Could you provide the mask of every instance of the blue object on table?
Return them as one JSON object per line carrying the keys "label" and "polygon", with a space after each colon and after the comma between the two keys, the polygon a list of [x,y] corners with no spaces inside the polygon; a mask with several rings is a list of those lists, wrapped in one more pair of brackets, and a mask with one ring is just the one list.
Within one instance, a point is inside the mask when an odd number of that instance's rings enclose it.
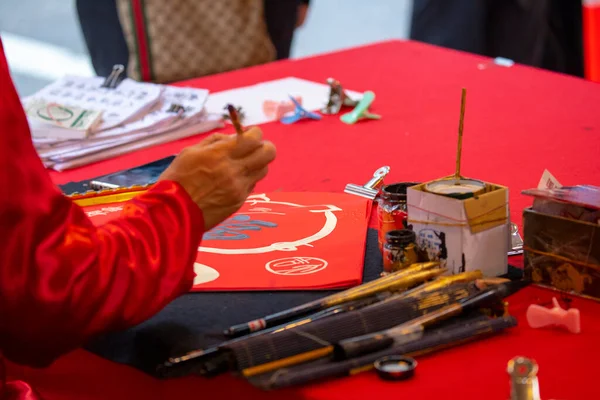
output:
{"label": "blue object on table", "polygon": [[292,124],[302,119],[306,119],[321,120],[321,116],[317,113],[311,112],[303,108],[301,104],[292,96],[289,96],[291,100],[295,105],[295,109],[294,114],[289,116],[285,116],[280,119],[280,122],[284,124]]}
{"label": "blue object on table", "polygon": [[72,182],[59,186],[59,187],[64,194],[69,195],[76,193],[84,193],[90,190],[98,191],[102,190],[152,184],[156,182],[161,174],[172,162],[175,156],[170,156],[165,158],[149,163],[129,169],[120,171],[88,180],[77,182]]}

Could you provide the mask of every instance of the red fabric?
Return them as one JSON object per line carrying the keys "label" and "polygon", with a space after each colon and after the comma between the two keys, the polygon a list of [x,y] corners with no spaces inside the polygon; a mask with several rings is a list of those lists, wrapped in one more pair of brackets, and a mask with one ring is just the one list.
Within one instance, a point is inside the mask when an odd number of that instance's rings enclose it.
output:
{"label": "red fabric", "polygon": [[[378,95],[371,111],[383,115],[383,119],[349,126],[341,123],[336,116],[325,116],[321,122],[305,121],[290,126],[274,123],[263,126],[264,134],[278,147],[278,156],[267,178],[257,186],[257,191],[342,191],[346,183],[365,183],[379,166],[390,165],[392,169],[387,182],[435,179],[453,173],[461,87],[468,87],[462,167],[465,175],[509,186],[512,219],[520,224],[522,210],[532,202],[519,191],[536,185],[544,169],[548,168],[563,184],[600,184],[600,164],[597,157],[600,140],[600,85],[578,79],[522,66],[477,69],[477,64],[488,60],[480,57],[411,42],[393,41],[307,59],[286,61],[196,80],[191,84],[215,91],[291,76],[324,82],[331,75],[353,90],[372,90]],[[546,399],[592,399],[597,397],[596,362],[600,356],[600,306],[588,300],[576,299],[573,305],[582,312],[582,334],[574,335],[557,330],[535,330],[528,328],[523,311],[531,302],[550,301],[553,292],[529,287],[510,300],[512,313],[519,319],[519,326],[503,335],[481,342],[467,345],[421,359],[414,379],[403,383],[383,383],[372,373],[282,392],[262,393],[230,375],[211,380],[192,378],[163,382],[157,381],[127,366],[117,365],[82,351],[75,352],[43,371],[11,367],[14,377],[25,377],[48,399],[205,398],[231,398],[235,395],[256,398],[362,399],[372,397],[491,399],[507,399],[509,383],[505,368],[509,359],[518,355],[532,357],[540,363],[541,396]],[[55,182],[60,183],[92,177],[141,164],[176,152],[184,146],[197,142],[197,137],[148,149],[61,174],[51,173]]]}
{"label": "red fabric", "polygon": [[[256,192],[289,191],[342,191],[347,183],[366,183],[376,169],[384,165],[392,167],[386,182],[431,180],[454,173],[461,87],[468,88],[462,156],[462,174],[509,186],[512,220],[520,224],[522,211],[532,200],[520,194],[521,190],[536,186],[545,168],[549,169],[562,184],[600,183],[600,163],[596,163],[599,123],[600,85],[580,79],[523,66],[477,69],[479,63],[490,61],[486,58],[413,42],[392,41],[301,60],[288,60],[184,82],[180,85],[206,88],[213,92],[291,76],[322,82],[332,75],[350,90],[373,90],[377,95],[371,111],[384,117],[379,121],[366,121],[350,126],[341,123],[338,116],[324,116],[320,122],[302,121],[290,126],[275,122],[263,126],[265,136],[277,146],[278,156],[270,169],[268,178],[257,185]],[[202,138],[192,137],[183,140],[121,156],[92,165],[60,173],[51,172],[54,181],[59,184],[90,178],[143,164],[175,153],[186,146],[197,142]]]}
{"label": "red fabric", "polygon": [[148,400],[179,399],[233,399],[241,396],[245,399],[274,399],[347,400],[379,398],[433,399],[446,398],[451,399],[504,400],[509,398],[509,380],[506,371],[507,361],[518,355],[534,358],[540,366],[539,376],[542,399],[589,400],[598,398],[597,364],[600,354],[600,320],[599,305],[589,300],[575,298],[571,306],[580,309],[582,333],[576,335],[556,329],[530,329],[525,320],[526,307],[532,303],[549,303],[554,293],[540,288],[527,288],[509,299],[511,312],[519,321],[519,326],[501,335],[418,358],[419,365],[412,380],[399,383],[382,381],[372,372],[297,388],[263,393],[239,378],[224,376],[212,379],[190,377],[182,379],[159,381],[127,366],[115,364],[84,351],[77,351],[58,360],[51,368],[44,370],[14,367],[13,371],[40,391],[46,400],[107,399],[115,400],[144,399]]}
{"label": "red fabric", "polygon": [[[126,204],[120,218],[96,228],[83,211],[55,187],[38,157],[32,144],[26,118],[11,80],[1,44],[0,45],[0,189],[0,236],[4,241],[0,251],[0,364],[3,356],[21,364],[40,367],[48,365],[61,355],[80,346],[96,335],[136,325],[152,316],[179,295],[188,291],[194,278],[193,264],[204,227],[202,213],[180,185],[166,180]],[[6,389],[12,396],[18,391],[23,399],[31,398],[27,384],[13,381]]]}
{"label": "red fabric", "polygon": [[586,78],[596,82],[600,82],[600,3],[591,1],[592,2],[584,2],[583,11],[583,33],[585,74]]}
{"label": "red fabric", "polygon": [[135,31],[137,48],[139,54],[138,59],[140,70],[141,79],[145,81],[150,81],[152,77],[150,59],[150,50],[148,44],[148,39],[146,29],[146,21],[145,21],[143,0],[131,0],[130,8],[132,8],[133,22]]}
{"label": "red fabric", "polygon": [[9,399],[28,400],[44,400],[40,396],[27,382],[17,380],[6,383],[6,392],[0,392],[5,394],[3,398]]}
{"label": "red fabric", "polygon": [[[343,193],[284,193],[278,192],[250,196],[240,210],[233,216],[205,234],[196,261],[196,277],[192,291],[300,290],[342,288],[358,285],[362,281],[366,234],[372,201]],[[120,212],[121,202],[83,207],[86,212],[96,226],[112,219]],[[240,265],[245,266],[240,274]]]}

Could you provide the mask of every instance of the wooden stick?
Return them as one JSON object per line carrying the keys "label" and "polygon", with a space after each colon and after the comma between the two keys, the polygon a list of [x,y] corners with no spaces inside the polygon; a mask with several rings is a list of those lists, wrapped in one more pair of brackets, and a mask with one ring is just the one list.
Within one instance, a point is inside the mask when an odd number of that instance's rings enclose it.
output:
{"label": "wooden stick", "polygon": [[242,371],[243,376],[247,378],[275,370],[301,364],[310,361],[326,357],[333,354],[334,348],[332,345],[325,347],[277,360],[267,363],[247,368]]}
{"label": "wooden stick", "polygon": [[461,164],[462,140],[463,134],[464,120],[466,100],[466,90],[464,87],[462,90],[461,107],[459,123],[459,130],[457,154],[456,165],[455,180],[458,182],[461,178],[460,170]]}

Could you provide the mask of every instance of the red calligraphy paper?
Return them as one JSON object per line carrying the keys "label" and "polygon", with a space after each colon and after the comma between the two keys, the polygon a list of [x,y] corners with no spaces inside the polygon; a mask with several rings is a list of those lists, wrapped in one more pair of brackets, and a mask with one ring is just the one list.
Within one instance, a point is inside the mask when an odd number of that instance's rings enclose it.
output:
{"label": "red calligraphy paper", "polygon": [[[192,291],[255,290],[314,290],[350,287],[361,283],[363,268],[366,237],[372,201],[343,193],[271,193],[251,195],[238,213],[204,235],[195,265],[196,279]],[[122,202],[84,207],[89,217],[98,225],[118,216],[122,208]]]}

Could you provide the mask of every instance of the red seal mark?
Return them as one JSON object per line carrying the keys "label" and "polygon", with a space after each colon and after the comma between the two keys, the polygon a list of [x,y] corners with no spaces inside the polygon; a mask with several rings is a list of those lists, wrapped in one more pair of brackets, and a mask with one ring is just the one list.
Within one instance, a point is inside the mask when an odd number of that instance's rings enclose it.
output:
{"label": "red seal mark", "polygon": [[315,273],[325,269],[328,264],[325,260],[313,257],[288,257],[290,258],[285,258],[273,260],[267,263],[264,267],[270,272],[279,275],[305,275]]}

